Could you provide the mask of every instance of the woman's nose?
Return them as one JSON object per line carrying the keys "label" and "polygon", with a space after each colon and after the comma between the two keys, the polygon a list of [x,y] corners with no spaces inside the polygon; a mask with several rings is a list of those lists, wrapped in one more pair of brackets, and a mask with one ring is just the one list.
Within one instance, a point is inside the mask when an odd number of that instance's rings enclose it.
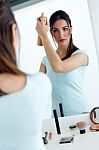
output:
{"label": "woman's nose", "polygon": [[60,30],[59,33],[59,37],[62,38],[64,34],[62,30]]}

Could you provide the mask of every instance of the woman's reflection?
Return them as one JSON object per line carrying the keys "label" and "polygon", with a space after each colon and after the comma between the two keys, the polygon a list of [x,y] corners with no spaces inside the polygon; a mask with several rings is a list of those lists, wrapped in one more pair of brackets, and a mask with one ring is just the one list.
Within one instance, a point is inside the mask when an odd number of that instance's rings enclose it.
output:
{"label": "woman's reflection", "polygon": [[83,89],[84,80],[86,69],[87,64],[88,66],[88,56],[86,52],[87,51],[81,50],[78,48],[73,44],[72,33],[72,27],[71,20],[69,16],[66,12],[65,12],[61,10],[54,12],[51,16],[49,21],[50,25],[50,32],[54,41],[57,46],[56,50],[56,52],[52,46],[48,36],[48,25],[45,25],[42,20],[42,17],[37,20],[37,24],[36,29],[43,42],[44,47],[46,54],[41,63],[40,70],[42,72],[46,73],[49,77],[52,83],[53,93],[53,109],[57,109],[58,113],[59,111],[58,104],[61,103],[63,104],[64,114],[65,115],[73,115],[89,111],[89,103],[84,94]]}

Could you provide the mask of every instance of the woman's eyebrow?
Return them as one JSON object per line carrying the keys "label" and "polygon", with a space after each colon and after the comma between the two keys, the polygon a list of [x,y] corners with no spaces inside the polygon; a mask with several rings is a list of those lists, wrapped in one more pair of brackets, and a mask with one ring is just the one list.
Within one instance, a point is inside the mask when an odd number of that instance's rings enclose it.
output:
{"label": "woman's eyebrow", "polygon": [[[54,29],[60,29],[56,27],[55,27],[51,28]],[[64,26],[60,28],[69,27],[70,26]]]}
{"label": "woman's eyebrow", "polygon": [[66,27],[70,27],[68,26],[64,26],[61,28]]}

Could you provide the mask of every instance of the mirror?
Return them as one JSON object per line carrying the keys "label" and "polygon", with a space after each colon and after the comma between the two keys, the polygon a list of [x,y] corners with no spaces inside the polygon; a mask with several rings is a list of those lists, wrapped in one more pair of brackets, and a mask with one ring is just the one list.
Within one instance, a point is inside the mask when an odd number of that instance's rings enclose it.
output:
{"label": "mirror", "polygon": [[[58,1],[56,4],[56,0],[46,0],[34,5],[32,5],[28,7],[24,7],[24,9],[21,9],[14,11],[15,16],[17,20],[20,32],[21,37],[20,58],[20,68],[24,71],[29,74],[34,74],[32,73],[38,72],[41,61],[44,55],[45,55],[43,47],[41,47],[37,46],[37,33],[35,29],[36,22],[36,18],[43,12],[45,13],[48,19],[49,19],[50,15],[56,10],[62,9],[66,11],[69,14],[72,21],[73,29],[73,38],[74,42],[80,49],[85,50],[88,52],[90,58],[90,62],[88,68],[85,81],[85,93],[92,105],[92,107],[91,108],[99,104],[98,100],[99,98],[98,90],[99,88],[99,72],[97,60],[93,34],[92,26],[90,18],[90,12],[94,12],[92,11],[89,12],[87,0],[81,0],[83,1],[76,0],[76,2],[71,0],[66,0]],[[47,112],[46,115],[47,117]]]}
{"label": "mirror", "polygon": [[91,121],[95,124],[99,124],[99,106],[94,108],[93,108],[90,113],[90,117]]}
{"label": "mirror", "polygon": [[95,107],[91,110],[90,115],[90,120],[95,124],[90,127],[91,132],[92,131],[99,131],[99,106],[97,107]]}

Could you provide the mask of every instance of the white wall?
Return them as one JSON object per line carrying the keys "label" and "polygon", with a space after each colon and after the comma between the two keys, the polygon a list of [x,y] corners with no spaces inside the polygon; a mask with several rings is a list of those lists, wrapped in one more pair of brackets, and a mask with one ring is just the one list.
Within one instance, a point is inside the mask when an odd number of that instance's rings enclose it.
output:
{"label": "white wall", "polygon": [[73,37],[75,45],[76,45],[81,49],[83,49],[87,51],[89,55],[90,59],[90,61],[86,77],[85,92],[90,101],[95,105],[99,104],[98,100],[99,98],[98,92],[99,84],[99,78],[98,80],[99,73],[97,60],[95,47],[91,25],[91,23],[88,6],[87,1],[88,0],[47,0],[42,2],[25,8],[15,11],[14,12],[19,26],[21,37],[21,53],[20,58],[21,56],[20,68],[26,72],[29,73],[33,73],[38,71],[41,60],[45,53],[43,47],[41,47],[37,46],[37,34],[35,29],[36,23],[36,18],[43,12],[44,12],[48,19],[51,14],[55,11],[61,9],[65,11],[69,14],[72,21],[73,29]]}
{"label": "white wall", "polygon": [[[99,65],[99,14],[98,16],[99,12],[98,14],[99,6],[99,0],[93,0],[95,1],[91,0],[87,0],[88,4],[89,11],[91,22],[93,34],[94,40],[96,51],[97,56],[98,60],[98,67]],[[98,92],[94,93],[97,95],[95,95],[97,99],[96,105],[99,105],[99,100],[98,91],[99,85],[98,87],[99,83],[99,80],[97,75],[96,81],[94,84],[94,89]],[[97,72],[95,73],[97,74]]]}
{"label": "white wall", "polygon": [[92,26],[94,38],[96,50],[97,52],[98,60],[99,62],[99,14],[98,16],[99,12],[98,13],[99,9],[99,0],[93,0],[95,1],[91,0],[86,0],[88,1],[88,5],[90,13],[90,15]]}

